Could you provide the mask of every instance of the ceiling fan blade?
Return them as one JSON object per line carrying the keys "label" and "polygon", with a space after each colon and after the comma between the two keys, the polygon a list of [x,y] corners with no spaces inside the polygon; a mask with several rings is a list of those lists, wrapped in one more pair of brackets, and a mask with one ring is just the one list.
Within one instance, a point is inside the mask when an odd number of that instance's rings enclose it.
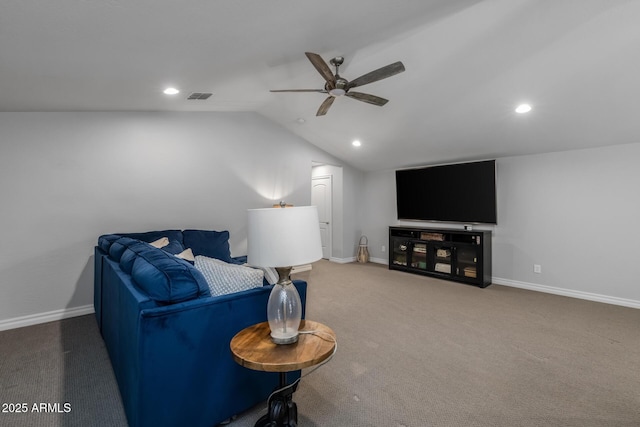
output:
{"label": "ceiling fan blade", "polygon": [[316,116],[321,116],[325,115],[333,103],[336,97],[330,96],[325,99],[325,100],[320,106],[317,112]]}
{"label": "ceiling fan blade", "polygon": [[386,104],[389,100],[373,95],[364,93],[356,92],[349,92],[345,94],[345,95],[351,98],[378,106],[382,106]]}
{"label": "ceiling fan blade", "polygon": [[270,92],[312,92],[327,93],[327,91],[323,89],[290,89],[288,90],[270,90]]}
{"label": "ceiling fan blade", "polygon": [[326,80],[329,85],[329,89],[335,88],[335,77],[326,62],[317,54],[310,52],[305,52],[305,54],[316,69],[322,76]]}
{"label": "ceiling fan blade", "polygon": [[404,65],[399,61],[394,63],[370,72],[355,79],[350,82],[347,87],[349,89],[354,87],[361,86],[386,78],[405,71]]}

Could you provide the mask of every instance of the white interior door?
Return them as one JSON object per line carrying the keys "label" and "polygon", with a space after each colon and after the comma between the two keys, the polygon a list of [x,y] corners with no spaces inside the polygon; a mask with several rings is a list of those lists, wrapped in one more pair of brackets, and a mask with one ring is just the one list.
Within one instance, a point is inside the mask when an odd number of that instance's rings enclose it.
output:
{"label": "white interior door", "polygon": [[331,204],[332,196],[332,180],[331,176],[325,176],[321,177],[316,177],[312,178],[312,187],[311,204],[317,207],[318,211],[321,236],[323,259],[330,259],[331,255],[331,228],[332,208]]}

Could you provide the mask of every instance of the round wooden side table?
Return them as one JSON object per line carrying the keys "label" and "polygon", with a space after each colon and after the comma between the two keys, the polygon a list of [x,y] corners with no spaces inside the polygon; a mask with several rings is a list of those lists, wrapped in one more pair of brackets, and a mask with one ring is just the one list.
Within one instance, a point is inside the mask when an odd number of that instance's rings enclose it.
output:
{"label": "round wooden side table", "polygon": [[328,327],[320,323],[308,320],[302,320],[299,330],[300,334],[297,342],[290,344],[276,344],[271,341],[269,323],[265,322],[245,328],[233,337],[230,344],[231,351],[235,361],[242,366],[254,370],[280,373],[280,385],[268,399],[268,413],[258,420],[254,427],[297,427],[297,406],[292,397],[298,385],[298,379],[291,384],[287,383],[287,373],[320,364],[333,355],[336,345],[336,337],[334,332]]}

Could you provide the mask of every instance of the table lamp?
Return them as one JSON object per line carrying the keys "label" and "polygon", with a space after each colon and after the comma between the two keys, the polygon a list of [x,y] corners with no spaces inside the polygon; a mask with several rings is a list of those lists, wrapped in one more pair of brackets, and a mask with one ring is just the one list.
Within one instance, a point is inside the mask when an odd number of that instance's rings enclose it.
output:
{"label": "table lamp", "polygon": [[298,341],[298,331],[302,315],[302,304],[297,290],[290,280],[290,273],[293,266],[311,263],[322,258],[322,250],[318,214],[316,206],[256,209],[248,209],[248,264],[260,267],[275,267],[279,275],[279,280],[274,286],[270,294],[267,307],[267,316],[271,332],[272,341],[277,344],[290,344]]}

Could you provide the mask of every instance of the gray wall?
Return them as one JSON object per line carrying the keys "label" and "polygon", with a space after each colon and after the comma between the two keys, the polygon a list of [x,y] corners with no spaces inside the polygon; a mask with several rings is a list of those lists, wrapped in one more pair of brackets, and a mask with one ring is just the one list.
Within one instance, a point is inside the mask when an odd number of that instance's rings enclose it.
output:
{"label": "gray wall", "polygon": [[[99,234],[177,228],[227,229],[231,232],[232,255],[246,254],[246,208],[266,207],[281,200],[298,205],[309,204],[312,160],[339,165],[339,161],[257,114],[246,113],[0,113],[0,222],[2,229],[0,244],[0,329],[56,318],[74,310],[90,311],[93,297],[93,248]],[[344,182],[359,176],[359,172],[346,166]],[[355,184],[345,182],[346,197]],[[352,227],[353,221],[347,218],[344,228]]]}
{"label": "gray wall", "polygon": [[[640,198],[638,191],[640,180],[640,167],[636,164],[640,158],[640,143],[610,147],[497,159],[498,225],[476,227],[493,230],[493,283],[526,288],[640,308],[640,277],[637,272],[638,259],[640,259],[640,228],[637,224],[640,214]],[[393,171],[367,173],[364,178],[363,206],[366,213],[362,228],[369,238],[371,258],[379,262],[387,262],[387,252],[381,252],[381,246],[388,245],[387,226],[396,224],[462,228],[461,224],[397,221],[395,207],[395,176]],[[534,263],[542,266],[542,274],[533,273]]]}

